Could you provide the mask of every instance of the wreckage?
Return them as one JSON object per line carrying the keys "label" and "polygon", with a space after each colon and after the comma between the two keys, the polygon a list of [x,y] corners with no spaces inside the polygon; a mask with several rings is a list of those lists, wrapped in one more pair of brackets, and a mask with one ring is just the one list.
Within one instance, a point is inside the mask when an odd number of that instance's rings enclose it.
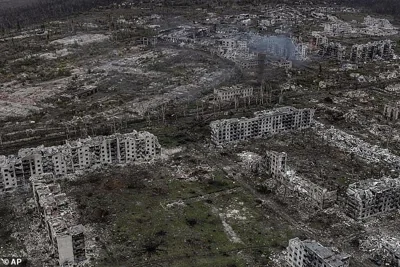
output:
{"label": "wreckage", "polygon": [[249,171],[262,174],[264,173],[270,176],[274,179],[274,184],[279,186],[282,185],[287,189],[303,197],[312,205],[318,208],[323,209],[333,206],[337,199],[337,189],[326,183],[322,184],[317,184],[303,177],[296,175],[295,171],[291,170],[287,165],[287,155],[285,152],[267,151],[263,157],[257,154],[250,152],[243,152],[239,154],[244,164]]}
{"label": "wreckage", "polygon": [[85,229],[83,225],[77,223],[78,217],[74,207],[64,193],[61,193],[60,185],[54,182],[54,175],[51,173],[46,173],[39,175],[33,175],[30,179],[32,183],[33,194],[37,209],[41,217],[42,225],[47,231],[50,246],[50,250],[58,260],[60,266],[74,266],[78,263],[86,260],[86,256],[85,237],[84,233]]}

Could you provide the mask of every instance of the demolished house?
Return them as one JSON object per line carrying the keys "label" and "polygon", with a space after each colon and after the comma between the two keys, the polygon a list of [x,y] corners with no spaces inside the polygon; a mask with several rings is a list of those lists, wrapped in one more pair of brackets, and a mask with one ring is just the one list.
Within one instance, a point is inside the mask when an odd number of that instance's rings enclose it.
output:
{"label": "demolished house", "polygon": [[4,156],[0,156],[0,194],[6,192],[11,192],[20,188],[22,189],[30,186],[28,180],[33,175],[39,175],[45,173],[52,173],[57,176],[61,176],[81,171],[87,170],[95,166],[118,164],[124,164],[139,161],[149,161],[158,157],[161,153],[161,149],[157,137],[148,132],[139,132],[135,131],[127,134],[116,134],[108,136],[100,136],[92,138],[81,139],[76,141],[67,141],[65,145],[48,147],[41,146],[34,148],[27,148],[19,150],[18,155]]}
{"label": "demolished house", "polygon": [[398,179],[384,178],[379,180],[373,179],[366,180],[354,183],[349,186],[346,192],[345,205],[346,213],[353,219],[359,220],[393,211],[399,209],[400,205],[400,180]]}
{"label": "demolished house", "polygon": [[271,110],[266,110],[254,113],[255,117],[251,118],[231,119],[218,120],[210,123],[211,133],[211,141],[216,145],[247,140],[255,138],[260,138],[292,130],[299,130],[309,128],[313,122],[314,109],[298,109],[291,107],[282,107]]}
{"label": "demolished house", "polygon": [[35,175],[31,177],[32,186],[34,199],[39,213],[41,217],[43,226],[47,231],[51,252],[58,260],[60,266],[75,266],[80,262],[86,260],[86,252],[85,243],[84,226],[77,223],[77,215],[74,207],[64,193],[61,193],[60,185],[54,182],[54,175],[51,173],[45,173],[40,175]]}
{"label": "demolished house", "polygon": [[348,267],[350,260],[350,255],[345,253],[341,253],[335,248],[330,248],[322,246],[321,244],[315,241],[310,240],[306,240],[302,241],[298,238],[293,239],[289,240],[289,244],[287,248],[286,262],[292,267]]}

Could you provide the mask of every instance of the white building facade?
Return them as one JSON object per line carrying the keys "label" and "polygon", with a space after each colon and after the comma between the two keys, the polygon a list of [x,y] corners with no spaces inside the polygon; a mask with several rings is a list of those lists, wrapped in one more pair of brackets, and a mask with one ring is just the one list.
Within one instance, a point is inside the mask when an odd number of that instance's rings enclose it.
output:
{"label": "white building facade", "polygon": [[161,154],[161,149],[157,137],[150,133],[133,131],[135,132],[124,134],[116,134],[108,136],[101,136],[93,138],[88,138],[75,141],[67,141],[65,145],[49,147],[41,146],[34,148],[21,149],[17,155],[7,156],[0,156],[0,194],[6,192],[11,192],[19,188],[29,187],[29,178],[33,175],[39,175],[45,173],[52,173],[57,176],[61,176],[79,171],[86,170],[97,165],[123,164],[138,161],[148,161],[156,158]]}

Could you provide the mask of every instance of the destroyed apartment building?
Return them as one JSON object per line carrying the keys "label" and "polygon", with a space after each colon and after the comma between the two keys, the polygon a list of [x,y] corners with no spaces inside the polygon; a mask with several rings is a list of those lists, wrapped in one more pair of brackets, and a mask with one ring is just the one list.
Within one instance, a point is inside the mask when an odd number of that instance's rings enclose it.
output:
{"label": "destroyed apartment building", "polygon": [[299,130],[309,128],[313,122],[314,109],[298,109],[291,107],[281,107],[273,110],[266,110],[254,113],[255,117],[251,118],[231,119],[218,120],[210,123],[211,133],[211,141],[216,145],[247,140],[255,138],[260,138],[292,130]]}
{"label": "destroyed apartment building", "polygon": [[258,58],[257,53],[251,52],[246,41],[242,41],[231,39],[222,39],[217,41],[217,48],[212,50],[212,53],[214,53],[221,57],[225,58],[234,62],[238,66],[243,69],[246,69],[258,66]]}
{"label": "destroyed apartment building", "polygon": [[287,249],[286,262],[292,267],[348,267],[350,260],[350,255],[345,253],[341,253],[335,248],[330,248],[322,246],[321,244],[315,241],[310,240],[306,240],[302,241],[298,238],[290,239]]}
{"label": "destroyed apartment building", "polygon": [[337,189],[329,186],[329,184],[325,183],[321,185],[299,176],[287,166],[287,155],[285,152],[267,151],[265,156],[262,160],[260,165],[263,170],[265,170],[268,175],[270,175],[281,184],[293,192],[296,192],[300,194],[313,205],[319,208],[324,209],[332,206],[337,200]]}
{"label": "destroyed apartment building", "polygon": [[359,220],[393,211],[398,210],[400,206],[400,179],[385,178],[379,179],[381,180],[371,179],[357,182],[350,185],[349,186],[346,192],[345,201],[345,205],[346,213],[353,219]]}
{"label": "destroyed apartment building", "polygon": [[244,98],[253,96],[253,89],[252,87],[240,86],[235,85],[235,86],[228,87],[224,87],[219,89],[214,89],[214,97],[215,101],[231,101],[240,98]]}
{"label": "destroyed apartment building", "polygon": [[395,103],[397,104],[386,104],[384,107],[384,116],[390,120],[398,120],[399,116],[400,107],[400,103]]}
{"label": "destroyed apartment building", "polygon": [[123,164],[138,161],[148,161],[154,159],[160,155],[161,149],[157,137],[148,132],[139,132],[135,131],[127,134],[116,134],[108,136],[100,136],[92,138],[81,139],[76,141],[67,141],[65,145],[48,147],[41,146],[34,148],[27,148],[19,150],[18,155],[4,156],[0,156],[0,194],[6,192],[11,192],[20,188],[29,188],[29,178],[33,175],[39,175],[45,173],[51,173],[60,176],[90,169],[95,166],[118,164]]}
{"label": "destroyed apartment building", "polygon": [[337,202],[337,189],[328,183],[323,181],[318,181],[314,182],[299,176],[287,166],[287,154],[284,152],[270,151],[266,151],[265,155],[263,156],[250,152],[243,152],[239,154],[246,169],[252,172],[260,174],[266,174],[274,179],[274,184],[278,186],[282,186],[299,196],[313,206],[322,209],[331,207]]}
{"label": "destroyed apartment building", "polygon": [[280,178],[285,175],[286,171],[286,166],[287,154],[284,152],[266,151],[265,155],[261,156],[255,153],[249,152],[243,152],[238,155],[242,158],[242,162],[246,164],[243,165],[250,171],[257,173],[265,173],[270,176],[274,178]]}
{"label": "destroyed apartment building", "polygon": [[54,175],[51,173],[46,173],[39,175],[34,175],[30,178],[32,185],[34,199],[41,218],[42,225],[46,230],[48,235],[51,252],[58,261],[60,266],[75,266],[80,262],[86,260],[85,231],[84,226],[77,223],[77,215],[74,206],[64,193],[61,192],[60,185],[54,182]]}
{"label": "destroyed apartment building", "polygon": [[391,59],[393,56],[394,52],[392,46],[392,41],[390,40],[384,40],[380,41],[370,42],[366,44],[361,44],[353,45],[350,52],[350,60],[354,62],[359,61],[367,61],[372,60],[378,58],[387,59]]}
{"label": "destroyed apartment building", "polygon": [[343,60],[346,54],[346,47],[341,45],[340,43],[334,42],[330,42],[328,43],[319,45],[319,49],[318,53],[320,56],[332,59]]}

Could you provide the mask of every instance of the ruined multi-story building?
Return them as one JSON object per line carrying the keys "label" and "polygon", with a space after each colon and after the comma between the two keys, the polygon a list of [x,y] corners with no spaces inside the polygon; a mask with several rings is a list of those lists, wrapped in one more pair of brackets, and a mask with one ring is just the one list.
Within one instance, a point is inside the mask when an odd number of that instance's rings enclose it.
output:
{"label": "ruined multi-story building", "polygon": [[33,175],[30,179],[32,183],[33,195],[38,211],[41,216],[43,226],[46,230],[49,238],[50,250],[58,260],[60,266],[76,266],[76,264],[85,260],[86,256],[84,226],[77,223],[77,215],[74,206],[64,193],[61,193],[60,185],[54,182],[54,175],[51,173],[45,173],[40,175]]}
{"label": "ruined multi-story building", "polygon": [[355,62],[356,61],[367,61],[372,60],[378,57],[384,59],[389,59],[393,57],[393,53],[392,42],[391,40],[381,40],[383,41],[370,42],[366,44],[361,44],[353,45],[351,49],[350,56],[350,60]]}
{"label": "ruined multi-story building", "polygon": [[217,101],[230,101],[234,100],[238,98],[244,98],[253,96],[253,87],[235,86],[231,86],[233,87],[225,87],[218,89],[214,89],[214,94],[216,102]]}
{"label": "ruined multi-story building", "polygon": [[317,48],[318,48],[322,45],[327,45],[328,43],[328,38],[326,36],[322,35],[319,33],[314,31],[313,33],[312,31],[312,36],[311,43],[312,47]]}
{"label": "ruined multi-story building", "polygon": [[384,107],[384,116],[391,120],[398,120],[399,116],[400,109],[400,105],[398,104],[386,104]]}
{"label": "ruined multi-story building", "polygon": [[258,162],[258,170],[261,170],[272,176],[281,185],[283,185],[292,192],[296,192],[306,199],[312,205],[322,209],[330,207],[337,201],[337,190],[329,186],[329,184],[324,183],[323,185],[317,184],[305,178],[296,175],[295,172],[287,167],[287,155],[285,152],[267,151],[265,156]]}
{"label": "ruined multi-story building", "polygon": [[350,24],[346,22],[337,20],[337,21],[332,23],[328,23],[324,24],[324,33],[330,36],[339,36],[347,34],[352,33],[353,30]]}
{"label": "ruined multi-story building", "polygon": [[332,248],[328,248],[323,246],[319,243],[315,241],[307,240],[301,241],[298,237],[293,239],[289,240],[289,245],[287,248],[287,253],[286,260],[290,267],[348,267],[350,260],[350,255],[343,253],[339,253],[338,249]]}
{"label": "ruined multi-story building", "polygon": [[273,176],[274,178],[283,176],[286,172],[286,167],[287,155],[285,152],[267,151],[266,154],[263,159],[264,166],[263,166],[268,174]]}
{"label": "ruined multi-story building", "polygon": [[19,150],[18,154],[6,157],[0,155],[0,193],[13,191],[16,189],[29,187],[29,177],[39,174],[48,173],[53,173],[57,176],[61,176],[79,171],[86,170],[97,165],[101,165],[122,164],[137,161],[147,161],[155,158],[161,153],[161,149],[157,139],[153,134],[146,132],[135,132],[124,134],[118,134],[82,139],[75,141],[67,141],[65,145],[49,147],[40,146],[35,148],[28,148]]}
{"label": "ruined multi-story building", "polygon": [[330,42],[329,43],[323,44],[320,45],[319,48],[318,54],[323,57],[331,58],[332,59],[343,60],[345,56],[346,52],[346,47],[342,46],[340,43]]}
{"label": "ruined multi-story building", "polygon": [[260,138],[292,130],[299,130],[309,128],[313,121],[314,109],[298,109],[291,107],[282,107],[271,110],[266,110],[254,113],[255,117],[251,118],[229,119],[214,121],[210,123],[211,133],[211,140],[214,144],[219,145],[226,143],[248,140],[255,138]]}
{"label": "ruined multi-story building", "polygon": [[346,191],[345,206],[346,212],[351,218],[359,220],[384,213],[385,213],[399,209],[400,205],[400,179],[383,178],[379,180],[373,179],[366,180],[351,184]]}
{"label": "ruined multi-story building", "polygon": [[246,69],[256,67],[258,64],[257,53],[251,52],[246,41],[242,41],[233,39],[222,39],[217,41],[217,48],[214,52],[221,57],[223,57],[232,61],[238,66],[243,69]]}

